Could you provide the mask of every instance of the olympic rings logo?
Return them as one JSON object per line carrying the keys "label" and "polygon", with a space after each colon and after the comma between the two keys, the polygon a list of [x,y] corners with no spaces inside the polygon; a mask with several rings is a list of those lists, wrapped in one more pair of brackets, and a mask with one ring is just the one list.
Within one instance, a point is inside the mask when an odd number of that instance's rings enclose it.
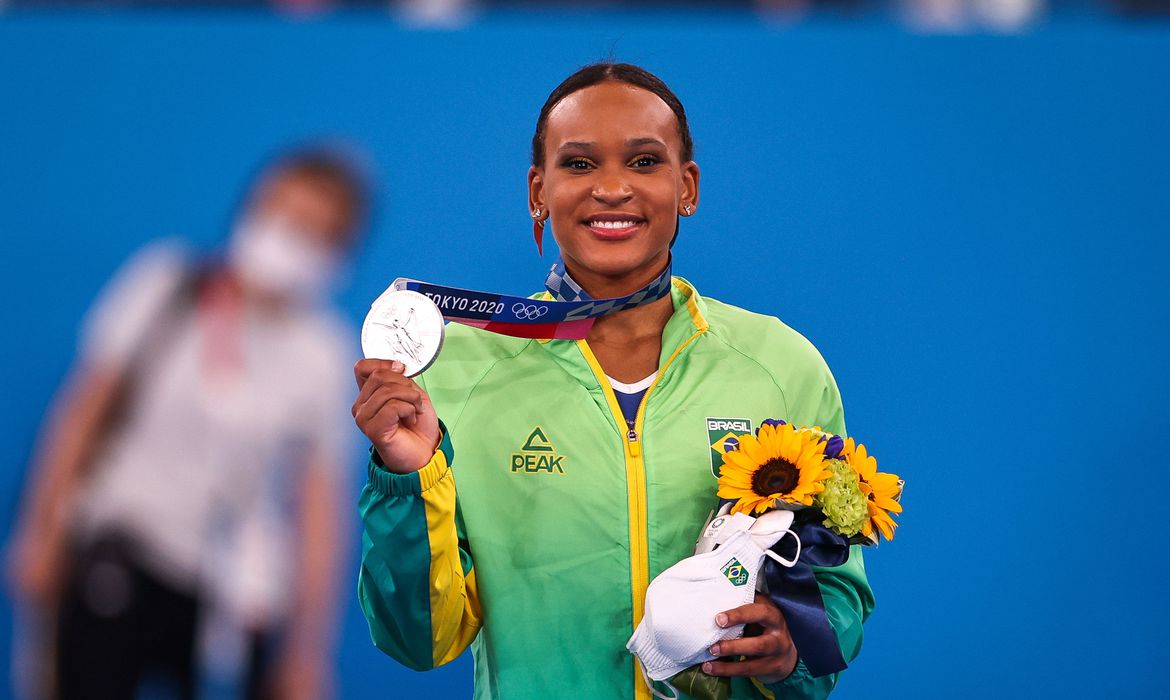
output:
{"label": "olympic rings logo", "polygon": [[534,320],[540,318],[548,312],[548,307],[535,305],[527,305],[520,303],[513,304],[512,311],[516,317],[523,320]]}

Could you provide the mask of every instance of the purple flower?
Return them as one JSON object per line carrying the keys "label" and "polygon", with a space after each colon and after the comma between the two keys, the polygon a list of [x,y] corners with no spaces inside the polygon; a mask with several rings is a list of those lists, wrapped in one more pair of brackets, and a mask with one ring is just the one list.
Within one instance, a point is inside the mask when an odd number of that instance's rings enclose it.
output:
{"label": "purple flower", "polygon": [[[775,428],[787,424],[784,420],[769,418],[762,421],[761,428],[765,425],[770,425]],[[758,437],[759,431],[759,427],[755,432]]]}
{"label": "purple flower", "polygon": [[828,440],[824,452],[825,458],[830,459],[834,459],[839,457],[844,446],[844,441],[842,437],[838,435],[832,435]]}

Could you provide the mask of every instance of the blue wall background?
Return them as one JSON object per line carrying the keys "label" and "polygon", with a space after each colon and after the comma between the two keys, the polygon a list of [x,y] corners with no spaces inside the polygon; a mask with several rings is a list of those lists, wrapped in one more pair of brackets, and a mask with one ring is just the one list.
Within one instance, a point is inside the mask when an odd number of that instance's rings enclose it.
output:
{"label": "blue wall background", "polygon": [[[535,115],[549,90],[577,65],[611,55],[658,71],[689,108],[703,177],[701,210],[683,228],[675,267],[708,295],[779,316],[818,345],[841,383],[850,428],[908,483],[899,539],[866,558],[878,601],[861,656],[842,679],[839,698],[1163,696],[1170,692],[1165,637],[1170,618],[1164,538],[1170,483],[1163,447],[1170,434],[1165,402],[1170,393],[1170,28],[1072,17],[1021,37],[923,37],[874,20],[854,25],[819,19],[789,29],[730,14],[535,16],[491,13],[460,32],[410,31],[376,15],[344,14],[296,24],[250,14],[112,13],[64,17],[23,13],[0,17],[0,309],[4,330],[0,416],[0,517],[9,522],[37,424],[73,353],[77,322],[100,286],[131,250],[160,235],[183,235],[210,246],[223,238],[230,208],[251,167],[273,150],[310,134],[345,135],[369,149],[381,175],[381,215],[341,301],[356,324],[372,298],[398,274],[505,292],[537,289],[547,266],[533,252],[523,184]],[[469,695],[469,659],[424,676],[402,669],[373,649],[351,598],[339,661],[344,698]],[[0,641],[0,665],[6,670],[9,640]]]}

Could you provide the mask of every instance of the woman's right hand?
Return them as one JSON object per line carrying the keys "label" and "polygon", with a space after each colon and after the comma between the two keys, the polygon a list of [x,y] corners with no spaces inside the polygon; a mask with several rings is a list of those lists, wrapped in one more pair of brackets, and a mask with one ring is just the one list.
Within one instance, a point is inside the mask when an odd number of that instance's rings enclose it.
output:
{"label": "woman's right hand", "polygon": [[359,394],[352,408],[352,413],[358,426],[372,443],[389,471],[404,474],[419,470],[430,461],[440,441],[440,434],[438,420],[429,398],[413,380],[403,376],[404,366],[401,362],[375,359],[366,359],[357,362],[354,368]]}

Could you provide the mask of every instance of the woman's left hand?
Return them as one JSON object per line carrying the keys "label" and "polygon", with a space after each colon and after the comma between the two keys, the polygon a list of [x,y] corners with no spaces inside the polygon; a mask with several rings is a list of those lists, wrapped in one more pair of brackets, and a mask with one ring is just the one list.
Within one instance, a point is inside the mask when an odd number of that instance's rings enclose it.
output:
{"label": "woman's left hand", "polygon": [[797,651],[792,640],[783,615],[767,596],[757,593],[754,602],[716,615],[716,622],[722,627],[731,627],[738,624],[756,624],[764,629],[758,636],[745,636],[739,639],[720,641],[710,648],[711,653],[717,656],[744,656],[749,658],[736,662],[709,661],[702,664],[703,673],[714,676],[752,676],[764,683],[778,682],[791,674],[798,660]]}

